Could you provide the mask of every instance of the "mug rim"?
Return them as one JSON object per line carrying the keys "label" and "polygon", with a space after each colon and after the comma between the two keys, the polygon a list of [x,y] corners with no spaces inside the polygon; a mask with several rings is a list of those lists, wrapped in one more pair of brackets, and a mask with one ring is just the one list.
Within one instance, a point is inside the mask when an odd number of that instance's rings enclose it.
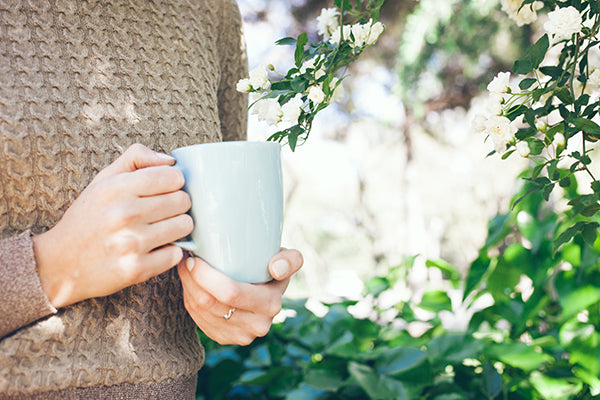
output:
{"label": "mug rim", "polygon": [[172,150],[171,154],[173,155],[176,153],[191,151],[195,150],[199,148],[212,147],[253,147],[257,146],[272,147],[276,146],[281,148],[281,146],[278,142],[268,141],[253,141],[239,140],[237,141],[214,142],[204,143],[200,143],[187,146],[180,147]]}

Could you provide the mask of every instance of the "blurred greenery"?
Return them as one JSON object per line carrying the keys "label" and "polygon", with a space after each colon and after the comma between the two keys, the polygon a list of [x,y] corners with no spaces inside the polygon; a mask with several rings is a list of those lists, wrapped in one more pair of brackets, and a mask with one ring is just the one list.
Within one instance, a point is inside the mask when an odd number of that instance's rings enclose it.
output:
{"label": "blurred greenery", "polygon": [[[370,310],[368,317],[359,318],[350,313],[357,302],[342,299],[327,305],[329,311],[322,319],[309,311],[302,300],[286,300],[284,308],[294,312],[284,322],[276,324],[267,336],[246,347],[219,346],[203,336],[207,357],[198,382],[198,399],[412,399],[435,400],[462,399],[600,399],[600,308],[599,268],[600,240],[590,246],[580,234],[555,254],[552,245],[553,233],[562,225],[570,223],[571,215],[551,210],[539,192],[523,199],[508,213],[496,217],[490,221],[487,241],[466,275],[462,276],[454,266],[439,260],[429,260],[426,267],[442,271],[449,287],[460,291],[460,301],[452,301],[446,291],[431,287],[422,297],[399,302],[388,309],[381,307],[383,296],[405,278],[417,258],[413,256],[384,275],[374,277],[367,282],[364,299]],[[448,322],[449,310],[464,329],[454,330],[456,325]],[[578,188],[575,182],[563,193],[567,197],[573,195]],[[518,198],[530,189],[526,183],[514,198]],[[411,330],[410,325],[424,326],[422,333]],[[480,300],[487,297],[492,300],[479,307]],[[424,317],[422,310],[430,311]]]}

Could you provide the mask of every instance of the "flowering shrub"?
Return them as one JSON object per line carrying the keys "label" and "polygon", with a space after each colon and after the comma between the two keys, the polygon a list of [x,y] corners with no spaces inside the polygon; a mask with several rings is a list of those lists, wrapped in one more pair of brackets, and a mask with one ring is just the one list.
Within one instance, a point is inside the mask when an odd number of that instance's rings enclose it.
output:
{"label": "flowering shrub", "polygon": [[287,37],[276,41],[277,45],[295,45],[294,66],[276,81],[269,80],[268,70],[275,71],[273,65],[257,67],[249,73],[249,77],[238,81],[237,90],[241,92],[254,93],[260,96],[250,107],[251,112],[258,115],[259,120],[264,121],[280,130],[270,136],[268,140],[282,142],[287,141],[292,151],[308,138],[316,114],[332,102],[340,99],[343,95],[342,81],[349,65],[358,58],[364,49],[375,43],[384,30],[384,26],[379,21],[379,12],[384,0],[357,0],[354,7],[349,0],[334,0],[335,8],[323,9],[317,20],[318,35],[323,41],[311,42],[306,31],[295,38]]}
{"label": "flowering shrub", "polygon": [[[600,183],[591,168],[590,150],[600,137],[600,127],[597,122],[600,105],[600,56],[598,34],[600,27],[600,7],[597,1],[564,1],[502,0],[503,8],[520,25],[534,22],[543,5],[548,10],[547,21],[543,24],[544,34],[529,48],[525,57],[515,62],[511,72],[500,72],[488,85],[491,101],[486,114],[477,116],[474,123],[477,130],[484,133],[493,144],[495,152],[501,154],[503,159],[515,152],[537,163],[529,179],[534,184],[525,196],[540,190],[547,201],[555,187],[570,187],[577,172],[585,172],[592,184],[586,194],[574,194],[568,203],[574,215],[580,217],[572,225],[563,227],[555,239],[555,251],[579,233],[590,245],[596,241],[599,224],[593,218],[600,209]],[[549,54],[551,49],[556,51],[556,57]]]}

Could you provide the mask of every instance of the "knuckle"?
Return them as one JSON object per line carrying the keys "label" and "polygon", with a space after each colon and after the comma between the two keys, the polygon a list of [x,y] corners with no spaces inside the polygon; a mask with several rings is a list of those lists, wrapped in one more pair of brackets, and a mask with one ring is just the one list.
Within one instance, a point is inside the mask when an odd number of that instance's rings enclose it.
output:
{"label": "knuckle", "polygon": [[267,316],[271,318],[271,319],[275,317],[281,310],[282,309],[281,302],[279,301],[272,301],[268,304],[267,311]]}
{"label": "knuckle", "polygon": [[133,284],[139,283],[145,281],[147,278],[145,274],[144,268],[142,268],[140,260],[137,255],[132,255],[128,256],[119,258],[119,269],[120,275],[124,281]]}
{"label": "knuckle", "polygon": [[137,236],[130,233],[124,233],[122,234],[117,234],[113,235],[107,240],[106,249],[108,253],[123,258],[122,262],[127,266],[131,265],[136,266],[139,261],[137,257],[126,257],[129,256],[137,256],[140,252],[142,245],[140,240]]}
{"label": "knuckle", "polygon": [[179,188],[183,187],[185,183],[185,178],[183,173],[178,169],[173,167],[169,167],[169,171],[172,171],[173,176],[172,179],[174,183],[175,186]]}
{"label": "knuckle", "polygon": [[247,346],[251,344],[256,338],[256,336],[251,336],[253,335],[245,334],[247,335],[243,335],[236,340],[236,344],[238,344],[242,346]]}
{"label": "knuckle", "polygon": [[199,308],[208,309],[210,309],[217,305],[217,300],[211,295],[205,292],[202,292],[201,294],[197,296],[196,301],[197,304]]}
{"label": "knuckle", "polygon": [[185,212],[189,210],[192,204],[190,195],[189,194],[181,190],[180,190],[175,193],[177,203],[179,206],[179,208]]}
{"label": "knuckle", "polygon": [[183,234],[186,235],[190,234],[193,230],[194,226],[194,224],[193,220],[191,216],[187,214],[181,214],[175,218],[177,218],[177,225]]}
{"label": "knuckle", "polygon": [[134,155],[137,155],[147,151],[147,147],[139,143],[134,143],[127,148],[125,152],[126,153]]}
{"label": "knuckle", "polygon": [[254,334],[258,337],[262,337],[266,336],[269,332],[271,327],[271,322],[269,321],[265,321],[265,322],[258,325],[255,329]]}
{"label": "knuckle", "polygon": [[238,304],[242,295],[241,290],[234,285],[228,285],[230,286],[226,288],[225,293],[223,297],[223,303],[228,304],[226,305],[234,306]]}

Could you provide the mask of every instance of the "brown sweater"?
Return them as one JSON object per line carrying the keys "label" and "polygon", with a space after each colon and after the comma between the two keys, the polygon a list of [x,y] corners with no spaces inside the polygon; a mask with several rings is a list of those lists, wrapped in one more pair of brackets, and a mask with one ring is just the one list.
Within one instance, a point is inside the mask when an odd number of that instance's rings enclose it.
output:
{"label": "brown sweater", "polygon": [[182,399],[194,397],[196,375],[204,356],[194,325],[183,306],[180,283],[174,270],[108,297],[91,299],[60,310],[53,309],[40,286],[30,236],[51,228],[91,179],[132,143],[139,142],[155,150],[167,153],[180,146],[203,142],[245,139],[247,98],[235,91],[235,84],[247,71],[241,32],[241,20],[235,0],[0,0],[0,399]]}

